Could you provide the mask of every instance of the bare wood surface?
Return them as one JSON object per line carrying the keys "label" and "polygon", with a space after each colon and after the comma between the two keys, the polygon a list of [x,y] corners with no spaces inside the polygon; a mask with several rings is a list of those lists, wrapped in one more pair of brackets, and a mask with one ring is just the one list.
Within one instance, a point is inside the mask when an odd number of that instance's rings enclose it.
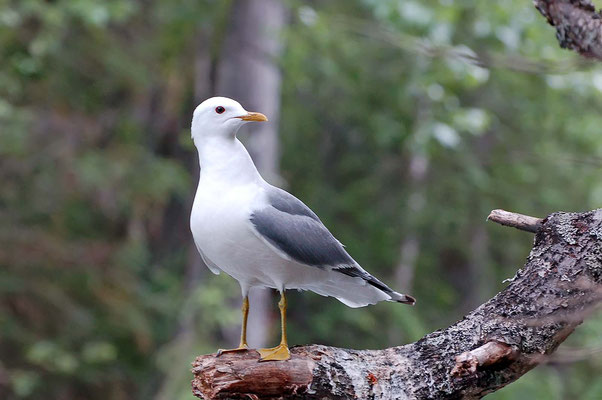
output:
{"label": "bare wood surface", "polygon": [[257,353],[233,354],[217,358],[213,355],[199,356],[193,364],[193,393],[198,397],[211,399],[477,399],[512,382],[548,358],[601,300],[602,280],[602,209],[584,213],[555,213],[542,220],[536,234],[533,248],[523,267],[509,286],[450,327],[431,333],[414,343],[382,350],[353,350],[314,345],[293,348],[291,361],[259,363]]}
{"label": "bare wood surface", "polygon": [[480,369],[484,369],[501,363],[514,361],[518,355],[517,349],[504,343],[494,340],[487,343],[473,350],[462,353],[455,358],[456,364],[451,372],[452,376],[458,377],[467,376],[474,374]]}
{"label": "bare wood surface", "polygon": [[556,36],[561,47],[574,50],[583,55],[591,58],[602,59],[602,21],[600,12],[597,12],[593,3],[589,0],[534,0],[534,5],[543,16],[547,19],[548,23],[556,28]]}
{"label": "bare wood surface", "polygon": [[498,223],[502,225],[516,228],[525,231],[535,233],[541,227],[542,219],[521,214],[506,211],[500,209],[492,210],[487,219],[488,220]]}
{"label": "bare wood surface", "polygon": [[[197,397],[214,398],[230,398],[245,393],[252,398],[255,393],[265,396],[294,395],[301,388],[306,388],[311,383],[314,364],[312,358],[300,349],[292,349],[291,359],[285,362],[258,362],[259,354],[254,350],[244,353],[225,353],[217,359],[212,356],[198,357],[193,366],[193,372],[195,376],[193,383],[193,392]],[[282,368],[284,363],[287,368]]]}

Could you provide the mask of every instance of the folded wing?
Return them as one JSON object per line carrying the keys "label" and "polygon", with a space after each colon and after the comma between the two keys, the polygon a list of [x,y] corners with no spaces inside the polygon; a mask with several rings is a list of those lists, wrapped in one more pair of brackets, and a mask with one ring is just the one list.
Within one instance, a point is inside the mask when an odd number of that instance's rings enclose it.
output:
{"label": "folded wing", "polygon": [[415,302],[412,297],[397,293],[362,268],[346,251],[341,243],[333,236],[316,215],[304,203],[285,191],[274,187],[269,187],[267,194],[269,206],[257,210],[253,212],[250,219],[257,234],[275,250],[282,257],[310,267],[332,270],[351,277],[361,278],[369,284],[387,294],[391,300],[411,304]]}

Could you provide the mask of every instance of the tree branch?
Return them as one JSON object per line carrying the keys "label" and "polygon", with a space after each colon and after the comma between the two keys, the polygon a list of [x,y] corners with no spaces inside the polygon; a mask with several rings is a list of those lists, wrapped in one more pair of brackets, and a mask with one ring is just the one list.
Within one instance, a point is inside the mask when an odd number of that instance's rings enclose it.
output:
{"label": "tree branch", "polygon": [[561,47],[577,51],[584,56],[593,58],[602,59],[602,22],[601,15],[590,0],[534,0],[534,5],[543,16],[547,18],[548,23],[556,28],[556,36]]}
{"label": "tree branch", "polygon": [[542,221],[541,219],[521,214],[505,211],[500,209],[492,210],[487,219],[505,226],[509,226],[521,230],[535,233],[540,228]]}
{"label": "tree branch", "polygon": [[244,354],[227,354],[217,358],[213,355],[199,356],[193,364],[193,394],[206,399],[323,399],[353,399],[357,398],[386,399],[394,398],[421,399],[477,399],[512,382],[545,360],[589,314],[590,310],[600,301],[602,284],[602,209],[584,213],[555,213],[539,221],[534,246],[524,266],[507,288],[450,327],[430,333],[415,343],[382,350],[352,350],[316,345],[293,348],[291,361],[258,363],[258,354],[252,350]]}

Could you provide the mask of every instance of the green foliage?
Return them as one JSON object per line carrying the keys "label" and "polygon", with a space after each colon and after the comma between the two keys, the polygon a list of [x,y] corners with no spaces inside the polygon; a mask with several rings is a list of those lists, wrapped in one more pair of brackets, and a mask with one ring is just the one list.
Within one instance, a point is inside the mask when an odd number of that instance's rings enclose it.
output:
{"label": "green foliage", "polygon": [[[483,222],[490,209],[503,208],[541,216],[556,210],[584,210],[599,207],[602,201],[602,162],[601,69],[584,64],[556,44],[553,33],[528,2],[516,0],[493,2],[443,1],[341,0],[325,2],[290,1],[291,23],[282,34],[286,49],[279,62],[283,73],[281,129],[282,175],[289,189],[313,208],[360,263],[393,286],[403,240],[413,237],[419,245],[410,293],[419,299],[415,309],[388,304],[353,310],[333,300],[308,293],[290,294],[290,338],[293,343],[315,342],[355,348],[380,348],[414,340],[461,317],[465,311],[501,290],[526,257],[532,237]],[[187,217],[195,186],[195,157],[187,128],[194,105],[194,55],[200,53],[217,60],[233,2],[210,0],[15,1],[0,1],[0,190],[0,365],[0,397],[10,399],[75,399],[190,398],[188,364],[194,355],[216,350],[239,319],[237,285],[229,276],[195,275]],[[600,398],[600,355],[579,362],[538,368],[490,398]],[[597,349],[601,320],[599,315],[577,330],[568,346]],[[425,176],[416,178],[411,172],[412,159],[425,163]]]}

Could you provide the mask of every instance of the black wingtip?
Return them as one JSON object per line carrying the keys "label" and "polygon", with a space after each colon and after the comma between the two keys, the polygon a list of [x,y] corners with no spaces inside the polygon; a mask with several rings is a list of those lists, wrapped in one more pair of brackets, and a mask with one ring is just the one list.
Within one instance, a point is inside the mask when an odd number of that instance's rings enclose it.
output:
{"label": "black wingtip", "polygon": [[392,296],[392,300],[404,304],[412,305],[412,306],[416,304],[416,299],[413,297],[408,295],[395,293],[398,296]]}

